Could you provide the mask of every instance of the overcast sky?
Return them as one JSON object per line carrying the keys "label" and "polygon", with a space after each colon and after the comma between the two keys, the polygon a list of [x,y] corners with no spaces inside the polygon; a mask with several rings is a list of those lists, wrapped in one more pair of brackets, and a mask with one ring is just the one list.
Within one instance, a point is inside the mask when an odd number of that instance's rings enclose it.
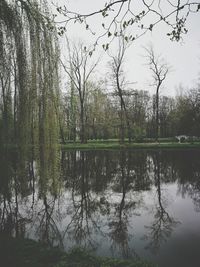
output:
{"label": "overcast sky", "polygon": [[[171,71],[166,80],[161,94],[168,95],[176,95],[176,91],[180,84],[187,89],[194,86],[198,78],[200,71],[200,12],[197,14],[192,14],[188,19],[187,27],[188,31],[187,35],[183,35],[183,40],[179,42],[172,42],[166,34],[167,30],[164,25],[160,24],[153,31],[148,33],[137,40],[130,46],[126,54],[125,67],[127,78],[130,82],[136,82],[133,86],[137,89],[149,90],[150,92],[154,92],[153,88],[149,86],[151,83],[151,73],[146,63],[146,59],[144,56],[145,52],[143,47],[152,44],[156,53],[161,55],[171,67]],[[94,43],[97,34],[101,32],[101,28],[102,16],[96,16],[89,19],[89,24],[96,33],[94,37],[86,31],[82,25],[72,23],[68,25],[67,32],[68,38],[75,40],[81,39],[87,43],[88,45]],[[86,13],[97,10],[103,7],[105,2],[104,0],[62,0],[58,1],[54,0],[54,3],[59,3],[59,5],[65,4],[72,10],[82,13]],[[108,66],[106,63],[109,59],[104,52],[104,57],[100,64],[98,74],[103,78],[108,70]],[[66,54],[66,49],[61,48],[62,53]],[[112,47],[111,54],[116,53]],[[62,19],[59,15],[56,20]]]}

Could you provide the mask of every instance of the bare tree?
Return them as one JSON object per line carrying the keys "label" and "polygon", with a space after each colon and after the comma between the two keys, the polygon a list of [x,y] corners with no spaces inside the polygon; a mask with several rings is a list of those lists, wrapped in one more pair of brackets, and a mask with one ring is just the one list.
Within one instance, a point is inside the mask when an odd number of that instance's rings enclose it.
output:
{"label": "bare tree", "polygon": [[152,85],[155,86],[156,90],[155,99],[155,119],[156,123],[155,136],[155,140],[158,141],[159,135],[159,97],[161,86],[166,78],[168,73],[169,73],[170,68],[168,64],[166,63],[164,59],[159,56],[156,56],[154,50],[152,46],[148,47],[150,48],[145,48],[148,60],[148,64],[150,69],[152,73],[153,83]]}
{"label": "bare tree", "polygon": [[119,37],[118,48],[116,55],[112,56],[111,54],[111,60],[110,64],[112,73],[112,77],[114,81],[115,94],[119,97],[120,101],[120,127],[121,137],[120,135],[121,142],[124,142],[125,135],[125,131],[124,122],[126,122],[126,125],[128,130],[128,134],[129,142],[131,142],[131,131],[130,122],[126,105],[124,96],[125,96],[127,92],[125,90],[126,83],[124,75],[123,66],[126,51],[128,47],[128,44],[126,40],[125,40],[123,36]]}
{"label": "bare tree", "polygon": [[91,54],[90,53],[83,44],[84,43],[79,43],[78,45],[74,45],[72,49],[68,49],[69,57],[68,61],[68,65],[65,65],[65,64],[61,62],[63,67],[65,71],[69,77],[72,85],[77,91],[79,99],[80,109],[80,139],[81,143],[85,143],[87,141],[86,134],[85,124],[86,120],[86,108],[87,90],[87,86],[89,79],[89,78],[97,65],[99,60],[93,63],[90,62],[90,58]]}

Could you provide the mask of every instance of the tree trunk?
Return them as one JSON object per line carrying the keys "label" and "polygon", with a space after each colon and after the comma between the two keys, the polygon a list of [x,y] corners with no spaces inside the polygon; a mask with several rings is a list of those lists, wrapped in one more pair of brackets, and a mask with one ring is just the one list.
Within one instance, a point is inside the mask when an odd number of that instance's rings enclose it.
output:
{"label": "tree trunk", "polygon": [[85,132],[85,121],[84,106],[83,101],[81,101],[81,105],[80,106],[81,110],[80,115],[80,142],[82,143],[86,143]]}
{"label": "tree trunk", "polygon": [[160,85],[158,85],[156,93],[156,128],[155,137],[155,141],[158,142],[159,134],[159,91]]}

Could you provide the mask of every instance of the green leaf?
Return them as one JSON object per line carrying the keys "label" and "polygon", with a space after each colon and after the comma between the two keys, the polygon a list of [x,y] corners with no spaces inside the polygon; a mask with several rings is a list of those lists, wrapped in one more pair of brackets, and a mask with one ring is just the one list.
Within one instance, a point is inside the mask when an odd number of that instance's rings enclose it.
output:
{"label": "green leaf", "polygon": [[104,11],[106,10],[102,11],[102,16],[105,17],[106,15],[106,11]]}
{"label": "green leaf", "polygon": [[153,28],[153,24],[150,24],[149,29],[151,32]]}
{"label": "green leaf", "polygon": [[123,28],[126,28],[127,24],[126,21],[124,21],[123,26]]}

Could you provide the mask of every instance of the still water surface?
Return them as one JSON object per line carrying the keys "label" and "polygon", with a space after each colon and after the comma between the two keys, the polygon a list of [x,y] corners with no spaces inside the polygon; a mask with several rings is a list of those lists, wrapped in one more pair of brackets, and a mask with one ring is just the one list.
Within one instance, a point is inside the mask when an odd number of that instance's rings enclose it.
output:
{"label": "still water surface", "polygon": [[12,156],[1,162],[0,189],[0,231],[15,236],[21,236],[43,241],[53,245],[62,247],[67,250],[72,247],[79,246],[89,249],[100,255],[124,258],[141,257],[156,263],[161,267],[196,267],[200,266],[200,150],[164,150],[160,151],[130,150],[116,151],[73,151],[60,153],[58,169],[51,176],[48,171],[40,170],[44,167],[31,158],[22,166]]}

